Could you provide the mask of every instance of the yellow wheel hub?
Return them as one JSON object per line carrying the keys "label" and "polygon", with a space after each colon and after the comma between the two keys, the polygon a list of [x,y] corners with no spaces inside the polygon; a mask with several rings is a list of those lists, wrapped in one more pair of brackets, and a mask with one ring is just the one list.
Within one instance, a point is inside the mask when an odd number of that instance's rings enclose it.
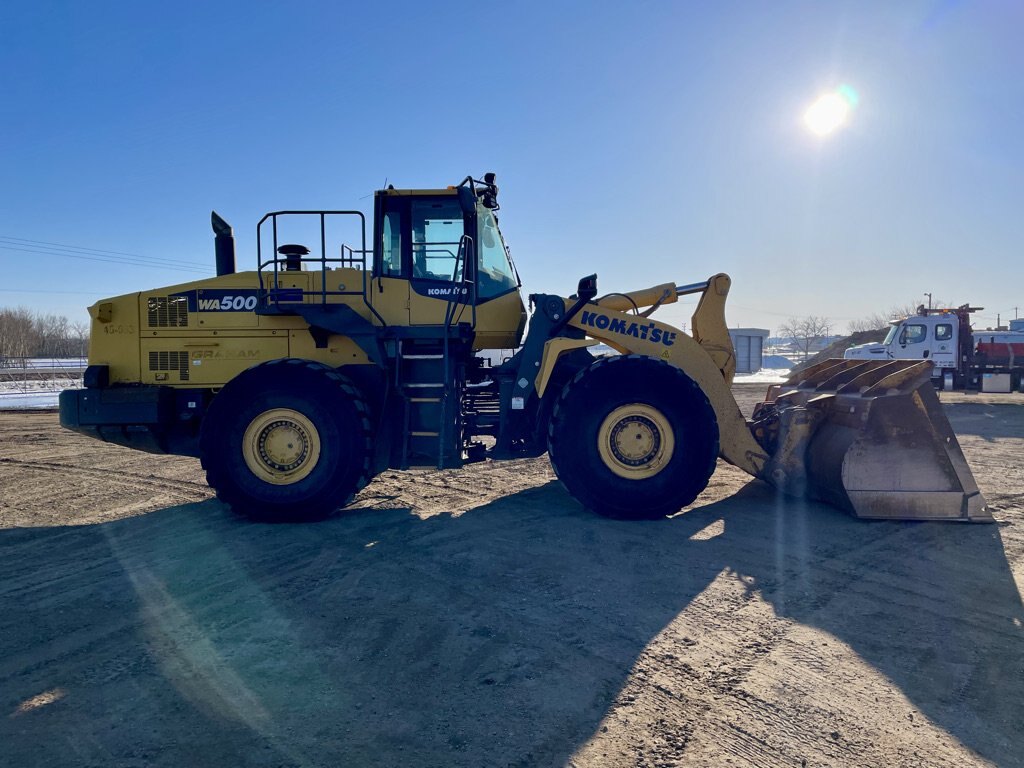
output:
{"label": "yellow wheel hub", "polygon": [[313,423],[304,415],[292,409],[279,408],[265,411],[253,419],[246,430],[243,439],[243,455],[248,468],[260,479],[272,484],[285,485],[298,482],[308,476],[317,465],[321,448],[320,437]]}
{"label": "yellow wheel hub", "polygon": [[672,457],[674,449],[674,433],[670,423],[662,412],[648,404],[632,403],[615,408],[603,421],[599,429],[597,438],[599,454],[605,465],[615,474],[623,478],[637,480],[653,477],[663,470]]}

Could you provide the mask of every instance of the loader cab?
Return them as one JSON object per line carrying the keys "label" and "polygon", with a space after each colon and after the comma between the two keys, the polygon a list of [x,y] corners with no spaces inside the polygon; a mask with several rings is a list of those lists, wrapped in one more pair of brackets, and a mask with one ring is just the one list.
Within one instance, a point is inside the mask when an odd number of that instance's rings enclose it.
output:
{"label": "loader cab", "polygon": [[440,191],[409,191],[388,189],[377,193],[375,204],[374,262],[373,277],[416,281],[420,291],[435,289],[429,295],[440,296],[439,291],[449,290],[457,283],[463,283],[469,275],[467,268],[470,245],[474,224],[473,212],[464,210],[457,195]]}
{"label": "loader cab", "polygon": [[518,346],[525,321],[525,308],[519,293],[520,283],[495,216],[497,188],[492,184],[465,184],[441,190],[398,190],[390,188],[376,192],[374,211],[372,288],[374,305],[390,324],[435,325],[445,322],[453,304],[459,306],[457,322],[472,322],[484,348]]}

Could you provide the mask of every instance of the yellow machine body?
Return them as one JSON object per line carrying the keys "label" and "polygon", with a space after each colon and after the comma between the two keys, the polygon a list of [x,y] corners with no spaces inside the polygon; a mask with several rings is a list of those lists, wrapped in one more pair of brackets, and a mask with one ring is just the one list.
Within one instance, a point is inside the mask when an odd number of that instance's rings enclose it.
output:
{"label": "yellow machine body", "polygon": [[[260,285],[257,272],[242,272],[106,299],[89,308],[92,324],[89,364],[109,366],[111,383],[163,385],[190,388],[219,387],[255,364],[285,357],[297,357],[335,366],[372,364],[364,351],[350,337],[332,334],[326,347],[318,349],[308,331],[310,325],[299,315],[258,315],[253,298]],[[409,282],[391,278],[368,281],[370,304],[351,296],[330,296],[329,303],[344,303],[369,322],[404,327],[414,320],[421,325],[442,323],[448,306],[447,300],[417,295],[409,289]],[[477,332],[473,342],[473,350],[515,348],[520,344],[525,323],[525,312],[519,292],[512,292],[476,307]],[[281,274],[280,287],[299,289],[305,292],[304,303],[314,303],[323,283],[321,272],[300,271]],[[353,269],[337,269],[324,272],[331,285],[362,285],[363,272]],[[240,296],[252,305],[239,311],[203,310],[204,301],[234,302]],[[198,311],[190,311],[187,297],[194,292]],[[461,307],[462,314],[469,315],[471,308]]]}
{"label": "yellow machine body", "polygon": [[710,278],[692,317],[693,336],[644,316],[640,309],[677,300],[670,284],[628,294],[614,294],[582,309],[569,324],[623,354],[638,354],[662,360],[679,369],[700,386],[713,408],[718,422],[720,457],[792,496],[810,496],[833,504],[864,518],[987,521],[992,519],[930,381],[930,365],[926,362],[829,360],[797,374],[781,385],[773,386],[750,422],[742,414],[729,389],[735,373],[735,358],[723,310],[731,281],[723,273]]}
{"label": "yellow machine body", "polygon": [[[369,243],[363,213],[350,211],[285,211],[267,214],[257,227],[258,270],[234,272],[234,240],[226,222],[213,215],[218,276],[101,300],[90,308],[92,332],[85,389],[61,393],[62,424],[104,440],[155,451],[201,456],[210,484],[233,506],[254,517],[296,519],[323,516],[337,509],[383,468],[458,467],[467,462],[550,454],[556,472],[576,498],[605,515],[634,518],[663,516],[691,502],[706,486],[718,456],[787,494],[821,499],[869,519],[991,520],[990,515],[930,383],[927,363],[828,360],[771,389],[750,420],[743,416],[730,390],[737,366],[724,312],[732,280],[723,273],[690,285],[667,283],[628,293],[597,295],[596,276],[582,279],[576,296],[533,294],[529,333],[515,268],[497,226],[497,187],[492,175],[441,190],[379,190]],[[651,317],[659,308],[689,294],[699,295],[689,334]],[[279,225],[290,217],[313,219],[319,250],[279,240]],[[331,216],[359,220],[359,245],[327,244]],[[478,352],[519,348],[511,358],[489,367]],[[599,341],[619,354],[593,356]]]}

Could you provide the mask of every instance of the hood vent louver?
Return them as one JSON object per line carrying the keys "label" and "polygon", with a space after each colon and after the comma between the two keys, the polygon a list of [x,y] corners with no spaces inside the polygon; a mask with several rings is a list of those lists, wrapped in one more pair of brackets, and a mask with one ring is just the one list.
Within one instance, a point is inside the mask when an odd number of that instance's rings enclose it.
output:
{"label": "hood vent louver", "polygon": [[158,372],[169,371],[176,371],[179,373],[180,381],[189,381],[189,356],[187,351],[149,351],[149,370]]}
{"label": "hood vent louver", "polygon": [[148,297],[147,302],[148,323],[149,327],[188,327],[188,301],[186,296],[174,296],[160,297]]}

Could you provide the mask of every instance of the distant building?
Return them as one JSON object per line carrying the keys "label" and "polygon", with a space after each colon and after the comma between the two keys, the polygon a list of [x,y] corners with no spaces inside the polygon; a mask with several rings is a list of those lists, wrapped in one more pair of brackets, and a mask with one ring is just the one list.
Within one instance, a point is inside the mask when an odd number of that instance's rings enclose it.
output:
{"label": "distant building", "polygon": [[737,366],[736,373],[753,373],[759,371],[763,366],[763,354],[766,341],[769,335],[769,331],[764,329],[750,328],[729,329],[730,335],[735,352]]}

